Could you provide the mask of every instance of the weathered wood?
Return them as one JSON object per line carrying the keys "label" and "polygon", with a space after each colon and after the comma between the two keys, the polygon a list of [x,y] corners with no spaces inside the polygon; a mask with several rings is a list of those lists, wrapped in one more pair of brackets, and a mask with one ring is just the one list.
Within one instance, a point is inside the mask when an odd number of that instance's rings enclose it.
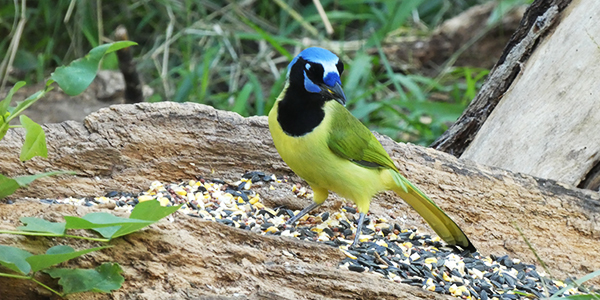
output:
{"label": "weathered wood", "polygon": [[505,48],[500,59],[490,74],[479,93],[455,123],[430,146],[436,149],[459,157],[471,142],[503,96],[509,89],[512,83],[519,73],[524,62],[528,60],[529,56],[536,48],[538,44],[556,24],[562,11],[570,4],[571,0],[536,0],[526,11],[519,27]]}
{"label": "weathered wood", "polygon": [[[147,229],[112,241],[113,248],[93,253],[69,262],[69,267],[90,268],[109,261],[118,263],[123,267],[126,280],[123,287],[111,294],[88,293],[78,294],[71,298],[81,300],[136,299],[220,299],[224,300],[257,299],[412,299],[450,300],[454,297],[430,292],[418,287],[396,283],[373,274],[362,274],[337,268],[337,264],[346,256],[338,249],[323,244],[305,242],[290,238],[260,235],[214,222],[206,221],[175,213],[173,222],[163,220]],[[12,205],[0,204],[0,230],[12,230],[18,225],[18,217],[24,215],[40,217],[51,220],[62,221],[61,215],[82,215],[99,209],[61,205],[50,206],[39,203],[19,202]],[[0,299],[60,299],[37,287],[33,282],[0,277]],[[51,239],[5,235],[0,235],[0,244],[20,247],[32,251],[48,248],[55,245]],[[97,243],[80,240],[69,240],[69,245],[79,249],[95,247]],[[56,288],[56,280],[51,280],[48,275],[37,278]]]}
{"label": "weathered wood", "polygon": [[581,182],[600,159],[600,137],[597,132],[600,122],[600,108],[598,79],[600,75],[600,28],[596,22],[600,17],[600,2],[595,0],[579,0],[573,2],[563,13],[559,26],[544,39],[540,43],[522,68],[520,73],[461,157],[485,164],[577,185]]}
{"label": "weathered wood", "polygon": [[[246,170],[261,170],[278,174],[292,174],[273,148],[265,117],[244,118],[235,113],[220,111],[200,104],[163,102],[113,106],[88,116],[84,124],[76,122],[46,125],[50,158],[19,163],[18,154],[23,137],[22,129],[11,129],[0,145],[0,173],[14,176],[59,169],[76,171],[78,175],[45,178],[18,192],[17,196],[49,197],[102,195],[113,189],[134,192],[147,189],[153,179],[168,182],[194,178],[198,175],[236,179]],[[581,276],[600,267],[600,224],[600,194],[497,168],[487,167],[432,149],[396,143],[389,138],[379,136],[380,141],[404,174],[422,189],[459,224],[483,254],[509,255],[535,265],[536,259],[511,223],[516,221],[556,277]],[[245,248],[244,253],[252,252],[277,251],[283,244],[269,242],[267,249],[255,244],[256,234],[247,231],[244,240],[225,242],[233,235],[243,234],[218,224],[203,225],[186,219],[177,223],[181,228],[163,225],[153,227],[155,236],[140,235],[126,240],[138,246],[150,239],[156,244],[142,255],[139,249],[123,252],[136,260],[128,264],[130,277],[136,293],[144,291],[143,286],[160,286],[159,291],[174,289],[184,296],[186,284],[199,282],[194,276],[214,273],[216,268],[212,260],[193,260],[184,255],[169,255],[156,249],[191,249],[188,241],[210,233],[217,244]],[[256,268],[263,270],[253,276],[279,283],[283,297],[302,295],[312,299],[321,297],[338,299],[407,297],[406,290],[398,290],[395,283],[381,279],[368,282],[382,284],[367,289],[342,286],[341,282],[356,274],[338,273],[331,267],[339,253],[328,260],[324,256],[310,266],[293,264],[288,270],[284,261],[271,267],[269,259],[251,263],[242,270],[235,270],[236,260],[229,264],[228,275],[207,277],[203,284],[224,286]],[[406,216],[406,226],[417,226],[425,231],[431,231],[421,217],[399,198],[390,193],[384,193],[372,202],[371,213],[388,218]],[[36,203],[32,206],[0,206],[0,212],[14,210],[14,218],[0,217],[15,223],[21,215],[60,217],[66,206],[42,206]],[[266,204],[274,206],[301,201],[298,197],[265,188],[261,196]],[[224,252],[208,249],[205,255],[202,249],[192,251],[191,257],[221,257]],[[152,267],[136,269],[140,266],[162,265],[156,261],[183,267],[171,270],[162,268],[155,274]],[[320,278],[320,285],[303,285],[303,278],[314,275]],[[253,290],[256,280],[244,280],[235,287]],[[317,248],[311,247],[298,252],[310,260]],[[328,290],[336,291],[344,289],[340,296],[324,294]],[[165,285],[164,278],[176,278],[175,283]],[[333,194],[327,204],[334,204],[338,198]],[[424,290],[418,297],[430,297]],[[223,294],[231,293],[232,289],[222,289]],[[118,256],[118,262],[130,258]],[[174,236],[165,243],[160,240]],[[319,271],[319,264],[327,265]],[[301,181],[292,176],[292,181]]]}

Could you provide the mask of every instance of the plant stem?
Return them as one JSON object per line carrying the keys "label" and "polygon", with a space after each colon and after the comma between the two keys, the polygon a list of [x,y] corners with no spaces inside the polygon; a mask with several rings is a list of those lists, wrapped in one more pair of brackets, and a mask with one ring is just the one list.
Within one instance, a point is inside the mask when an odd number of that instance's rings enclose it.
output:
{"label": "plant stem", "polygon": [[58,237],[72,238],[83,239],[92,241],[105,242],[109,242],[110,240],[111,239],[89,237],[61,234],[43,232],[38,232],[16,231],[12,231],[0,230],[0,234],[13,234],[18,235],[37,236]]}
{"label": "plant stem", "polygon": [[61,297],[63,297],[65,296],[61,293],[60,293],[46,285],[32,277],[30,279],[38,284],[54,293]]}
{"label": "plant stem", "polygon": [[34,282],[49,290],[54,293],[60,296],[60,297],[64,297],[64,295],[60,293],[46,285],[39,281],[34,278],[33,279],[33,275],[31,276],[19,275],[4,273],[0,273],[0,277],[6,277],[20,279],[32,280]]}
{"label": "plant stem", "polygon": [[23,128],[23,126],[21,125],[13,125],[9,126],[9,128]]}
{"label": "plant stem", "polygon": [[[515,227],[520,234],[523,239],[538,261],[542,266],[547,273],[551,278],[554,278],[550,272],[550,271],[545,263],[541,258],[528,240],[527,238],[516,222],[517,221],[512,221],[513,226]],[[549,292],[547,288],[545,278],[541,277],[544,289],[545,292],[547,297],[550,297]]]}
{"label": "plant stem", "polygon": [[31,277],[29,276],[24,275],[20,275],[5,273],[0,273],[0,277],[6,277],[20,279],[31,279]]}
{"label": "plant stem", "polygon": [[68,235],[64,235],[64,237],[72,238],[83,239],[92,241],[105,242],[109,242],[110,240],[111,239],[100,238],[86,237],[80,236]]}

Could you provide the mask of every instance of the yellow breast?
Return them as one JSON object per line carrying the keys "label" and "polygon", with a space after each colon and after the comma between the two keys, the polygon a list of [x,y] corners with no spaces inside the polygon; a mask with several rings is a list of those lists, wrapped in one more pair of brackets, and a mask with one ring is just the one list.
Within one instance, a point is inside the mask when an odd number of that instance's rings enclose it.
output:
{"label": "yellow breast", "polygon": [[330,150],[327,143],[330,130],[331,116],[333,109],[332,105],[337,105],[337,103],[325,103],[325,119],[312,131],[300,137],[293,137],[286,134],[282,129],[277,120],[278,100],[269,114],[269,127],[275,145],[282,158],[295,173],[309,183],[313,189],[322,188],[332,191],[343,197],[353,201],[358,205],[360,211],[368,212],[369,202],[374,194],[386,189],[382,176],[389,176],[386,170],[363,167],[343,158],[338,156]]}

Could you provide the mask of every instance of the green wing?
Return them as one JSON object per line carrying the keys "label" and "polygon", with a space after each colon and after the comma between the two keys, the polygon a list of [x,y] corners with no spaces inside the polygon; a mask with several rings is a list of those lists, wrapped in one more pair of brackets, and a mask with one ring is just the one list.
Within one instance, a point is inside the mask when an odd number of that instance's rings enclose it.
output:
{"label": "green wing", "polygon": [[379,142],[367,127],[365,126],[344,107],[334,102],[328,144],[331,151],[337,155],[365,167],[382,167],[398,171],[390,157]]}
{"label": "green wing", "polygon": [[328,144],[331,151],[341,157],[349,160],[364,167],[381,167],[390,169],[395,172],[390,172],[396,184],[393,190],[421,215],[441,238],[451,245],[459,245],[465,249],[475,253],[476,249],[465,234],[452,219],[419,189],[400,174],[387,153],[372,133],[345,108],[336,102],[333,107]]}

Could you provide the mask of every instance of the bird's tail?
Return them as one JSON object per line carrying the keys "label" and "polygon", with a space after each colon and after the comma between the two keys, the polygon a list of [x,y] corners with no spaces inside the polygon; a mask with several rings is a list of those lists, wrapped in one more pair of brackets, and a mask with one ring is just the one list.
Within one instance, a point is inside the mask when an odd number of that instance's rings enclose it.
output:
{"label": "bird's tail", "polygon": [[473,253],[477,250],[465,234],[453,220],[440,208],[419,189],[404,177],[396,171],[390,170],[393,179],[395,184],[392,189],[406,202],[418,212],[427,222],[436,233],[445,241],[450,245],[457,245]]}

